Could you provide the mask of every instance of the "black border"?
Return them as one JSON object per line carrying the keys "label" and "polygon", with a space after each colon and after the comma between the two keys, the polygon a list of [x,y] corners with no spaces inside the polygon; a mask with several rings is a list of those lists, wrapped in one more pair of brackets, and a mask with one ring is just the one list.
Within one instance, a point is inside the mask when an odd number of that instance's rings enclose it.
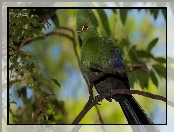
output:
{"label": "black border", "polygon": [[[7,7],[7,68],[9,68],[9,39],[8,40],[9,33],[9,29],[8,25],[9,21],[9,9],[39,9],[37,8],[44,9],[166,9],[166,124],[147,124],[150,125],[167,125],[167,7]],[[9,124],[9,88],[7,88],[7,125],[75,125],[73,124]],[[134,125],[132,124],[74,124],[77,125]],[[9,78],[9,70],[7,70],[7,78]],[[9,79],[7,79],[7,86],[9,86]],[[138,124],[141,125],[143,124]],[[137,125],[136,123],[135,125]],[[147,125],[146,123],[145,125]]]}

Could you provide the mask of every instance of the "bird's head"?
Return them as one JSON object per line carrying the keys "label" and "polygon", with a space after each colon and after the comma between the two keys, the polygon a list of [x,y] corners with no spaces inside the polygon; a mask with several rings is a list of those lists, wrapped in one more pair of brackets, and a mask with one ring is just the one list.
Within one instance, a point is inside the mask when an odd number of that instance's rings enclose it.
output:
{"label": "bird's head", "polygon": [[90,38],[97,37],[98,35],[97,29],[97,25],[96,22],[95,17],[90,9],[80,9],[80,11],[79,9],[77,13],[76,26],[76,33],[78,33],[79,34],[81,39],[85,41],[85,40]]}

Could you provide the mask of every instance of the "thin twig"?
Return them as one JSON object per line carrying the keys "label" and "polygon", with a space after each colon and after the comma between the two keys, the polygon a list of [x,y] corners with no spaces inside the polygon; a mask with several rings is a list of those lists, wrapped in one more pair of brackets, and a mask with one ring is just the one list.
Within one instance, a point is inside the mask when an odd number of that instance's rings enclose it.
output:
{"label": "thin twig", "polygon": [[43,108],[47,103],[48,102],[51,95],[54,95],[52,94],[48,94],[50,95],[46,98],[44,100],[40,105],[40,107],[35,111],[37,112],[35,112],[30,124],[33,124],[37,118],[39,114]]}
{"label": "thin twig", "polygon": [[104,124],[103,120],[100,113],[97,105],[95,105],[97,111],[98,117],[99,115],[99,119],[102,125],[103,124]]}

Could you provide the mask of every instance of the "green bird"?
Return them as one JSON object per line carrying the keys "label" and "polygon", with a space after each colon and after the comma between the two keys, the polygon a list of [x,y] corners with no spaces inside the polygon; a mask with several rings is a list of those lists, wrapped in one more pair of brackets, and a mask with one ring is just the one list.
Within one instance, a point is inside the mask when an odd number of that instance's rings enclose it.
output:
{"label": "green bird", "polygon": [[[95,17],[90,9],[79,9],[77,12],[76,28],[76,32],[79,34],[82,41],[81,52],[81,71],[86,79],[89,81],[90,78],[98,74],[100,71],[93,67],[90,63],[90,62],[94,62],[101,65],[104,68],[110,68],[108,67],[124,69],[123,61],[121,55],[119,48],[116,46],[114,44],[111,40],[106,37],[99,37],[97,30],[97,26],[96,22]],[[137,102],[132,95],[120,95],[116,94],[118,95],[113,95],[111,98],[115,100],[115,101],[119,103],[129,124],[154,124]],[[101,78],[98,80],[94,82],[94,86],[98,93],[99,94],[101,94],[113,89],[130,89],[129,81],[126,73],[122,74],[114,73],[113,74],[109,74],[105,75]],[[107,100],[109,100],[108,97]]]}

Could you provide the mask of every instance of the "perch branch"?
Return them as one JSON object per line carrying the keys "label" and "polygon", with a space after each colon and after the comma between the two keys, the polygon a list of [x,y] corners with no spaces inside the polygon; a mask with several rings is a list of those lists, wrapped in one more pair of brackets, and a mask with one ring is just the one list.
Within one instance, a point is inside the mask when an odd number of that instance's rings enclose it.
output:
{"label": "perch branch", "polygon": [[166,98],[162,96],[153,94],[146,92],[137,90],[119,89],[114,89],[105,93],[98,95],[94,98],[93,97],[92,86],[93,88],[93,82],[97,80],[103,76],[108,73],[112,73],[115,72],[121,74],[128,72],[132,72],[137,70],[141,70],[147,72],[148,72],[148,67],[147,69],[146,65],[140,64],[134,65],[133,67],[125,69],[111,68],[104,68],[100,65],[96,63],[92,62],[91,61],[91,65],[92,65],[96,68],[97,68],[102,71],[96,75],[89,80],[90,84],[90,88],[89,95],[90,93],[89,99],[85,106],[78,116],[75,119],[72,123],[73,124],[78,124],[80,121],[85,115],[93,106],[97,104],[105,98],[110,97],[117,94],[128,94],[126,95],[135,94],[141,95],[143,96],[153,98],[151,99],[161,100],[165,102],[166,102]]}

